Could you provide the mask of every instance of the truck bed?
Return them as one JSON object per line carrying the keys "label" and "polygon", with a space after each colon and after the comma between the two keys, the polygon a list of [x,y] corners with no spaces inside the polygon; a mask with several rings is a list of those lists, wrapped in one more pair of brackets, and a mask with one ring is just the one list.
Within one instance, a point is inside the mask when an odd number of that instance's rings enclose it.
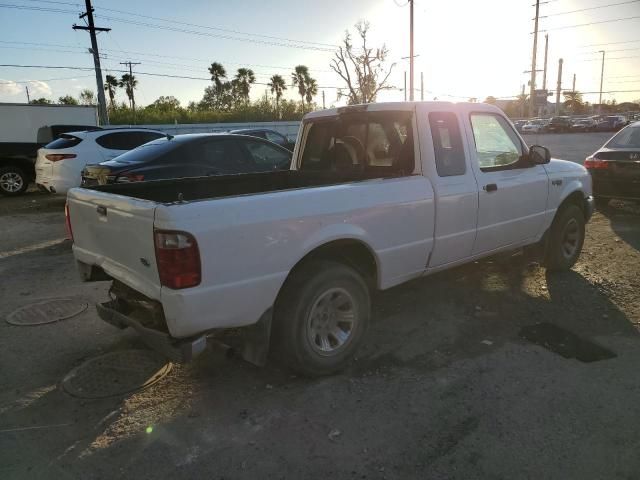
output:
{"label": "truck bed", "polygon": [[164,203],[199,200],[269,192],[307,187],[331,185],[377,178],[381,178],[389,176],[387,172],[374,171],[366,173],[360,172],[322,172],[289,170],[262,173],[213,176],[151,181],[123,184],[113,184],[90,187],[88,189],[140,199]]}

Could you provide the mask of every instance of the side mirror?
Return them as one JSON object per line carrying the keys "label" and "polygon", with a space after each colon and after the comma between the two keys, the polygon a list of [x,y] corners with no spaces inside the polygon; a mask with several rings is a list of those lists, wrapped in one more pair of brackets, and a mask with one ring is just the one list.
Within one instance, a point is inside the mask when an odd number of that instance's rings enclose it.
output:
{"label": "side mirror", "polygon": [[549,163],[551,159],[551,155],[549,149],[543,146],[534,145],[529,148],[529,154],[528,154],[530,161],[534,164],[538,165],[545,164]]}

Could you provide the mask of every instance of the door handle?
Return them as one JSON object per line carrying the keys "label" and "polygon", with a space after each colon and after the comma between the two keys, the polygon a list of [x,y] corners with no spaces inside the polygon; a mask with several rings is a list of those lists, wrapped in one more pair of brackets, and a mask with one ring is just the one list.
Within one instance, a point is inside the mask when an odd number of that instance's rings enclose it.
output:
{"label": "door handle", "polygon": [[488,192],[492,192],[497,191],[498,187],[497,188],[497,184],[493,183],[492,184],[488,184],[483,187],[483,191],[484,190]]}

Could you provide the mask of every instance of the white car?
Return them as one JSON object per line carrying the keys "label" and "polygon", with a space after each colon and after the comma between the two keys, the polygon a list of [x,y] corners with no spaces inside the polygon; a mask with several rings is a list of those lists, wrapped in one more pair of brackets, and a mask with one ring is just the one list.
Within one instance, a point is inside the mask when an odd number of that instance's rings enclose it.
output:
{"label": "white car", "polygon": [[112,279],[111,301],[97,306],[100,318],[116,326],[134,328],[149,345],[176,359],[187,360],[203,350],[208,335],[235,328],[245,341],[244,359],[263,364],[270,343],[289,367],[310,374],[327,374],[342,368],[363,341],[371,313],[370,293],[488,256],[533,245],[544,252],[544,264],[550,270],[568,270],[578,260],[585,236],[585,225],[594,210],[589,172],[580,164],[552,159],[548,148],[526,145],[502,111],[491,105],[474,103],[402,102],[351,106],[315,112],[304,116],[289,171],[138,182],[72,189],[67,198],[67,223],[74,242],[73,251],[84,280]]}
{"label": "white car", "polygon": [[155,139],[166,135],[156,130],[127,128],[125,129],[103,129],[66,133],[62,135],[39,150],[35,167],[36,173],[36,183],[38,187],[51,193],[65,194],[70,188],[81,186],[81,173],[86,165],[110,160],[126,152]]}
{"label": "white car", "polygon": [[540,133],[544,132],[546,124],[543,120],[534,120],[530,121],[522,127],[522,133],[526,134],[533,133]]}

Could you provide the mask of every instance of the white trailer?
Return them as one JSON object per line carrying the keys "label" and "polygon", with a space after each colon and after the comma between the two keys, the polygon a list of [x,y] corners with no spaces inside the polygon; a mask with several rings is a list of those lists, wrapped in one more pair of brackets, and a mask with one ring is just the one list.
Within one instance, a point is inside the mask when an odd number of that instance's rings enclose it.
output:
{"label": "white trailer", "polygon": [[17,195],[22,193],[26,190],[29,183],[35,178],[34,165],[38,148],[51,141],[59,134],[70,131],[97,128],[97,110],[95,106],[61,105],[44,105],[9,103],[0,103],[0,194],[11,195]]}

